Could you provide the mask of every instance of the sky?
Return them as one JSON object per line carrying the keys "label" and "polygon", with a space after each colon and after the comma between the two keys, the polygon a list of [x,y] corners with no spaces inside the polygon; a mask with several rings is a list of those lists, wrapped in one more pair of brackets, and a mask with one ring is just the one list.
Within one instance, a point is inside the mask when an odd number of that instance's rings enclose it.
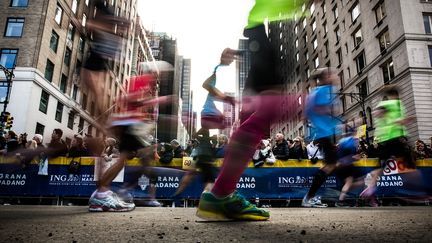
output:
{"label": "sky", "polygon": [[[192,63],[191,76],[192,89],[194,93],[193,109],[199,113],[205,100],[207,93],[201,86],[205,79],[211,75],[215,66],[219,63],[219,58],[224,48],[229,47],[235,49],[237,48],[239,39],[242,38],[243,29],[247,23],[247,18],[249,11],[254,4],[254,0],[219,0],[215,1],[207,0],[138,0],[138,12],[146,29],[158,32],[165,32],[177,40],[178,50],[179,54],[186,58],[190,58]],[[216,87],[222,91],[234,92],[236,79],[235,68],[235,62],[229,67],[218,69]]]}

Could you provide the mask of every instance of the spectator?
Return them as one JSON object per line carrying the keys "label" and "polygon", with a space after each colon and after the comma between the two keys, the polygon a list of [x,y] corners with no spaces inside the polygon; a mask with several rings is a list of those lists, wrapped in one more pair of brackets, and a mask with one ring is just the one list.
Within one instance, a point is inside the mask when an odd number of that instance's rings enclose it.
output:
{"label": "spectator", "polygon": [[316,160],[320,160],[324,159],[323,153],[319,146],[318,142],[314,140],[315,141],[311,141],[306,147],[308,158],[308,159],[313,160],[314,157]]}
{"label": "spectator", "polygon": [[39,149],[44,148],[44,145],[42,144],[43,138],[43,136],[39,134],[35,134],[32,140],[28,141],[26,147],[26,148],[31,149]]}
{"label": "spectator", "polygon": [[27,140],[27,133],[22,133],[24,134],[20,134],[18,140],[18,148],[23,149],[25,149],[28,141]]}
{"label": "spectator", "polygon": [[276,159],[281,160],[288,160],[289,158],[289,149],[287,141],[284,139],[284,135],[280,133],[279,133],[275,135],[275,143],[276,143],[272,150],[273,153]]}
{"label": "spectator", "polygon": [[3,152],[4,154],[9,153],[11,153],[19,149],[19,146],[16,133],[12,131],[8,131],[5,136],[6,142],[5,148]]}
{"label": "spectator", "polygon": [[110,138],[106,138],[104,142],[105,142],[105,147],[102,154],[100,155],[107,161],[111,161],[113,157],[114,158],[117,158],[119,155],[119,151],[116,147],[117,142],[116,139],[109,137]]}
{"label": "spectator", "polygon": [[171,145],[172,144],[166,143],[162,143],[161,145],[160,156],[159,161],[164,164],[170,164],[173,158],[173,149]]}
{"label": "spectator", "polygon": [[431,156],[431,152],[430,150],[425,143],[421,140],[417,140],[415,143],[415,151],[414,149],[415,154],[415,158],[417,159],[421,159],[430,158]]}
{"label": "spectator", "polygon": [[66,144],[61,138],[63,134],[63,131],[60,129],[54,129],[52,134],[51,141],[48,145],[49,153],[49,157],[55,157],[66,156],[67,152],[68,154],[68,149]]}
{"label": "spectator", "polygon": [[189,141],[188,139],[187,145],[184,151],[184,152],[186,156],[190,156],[194,147],[196,147],[195,141],[191,139]]}
{"label": "spectator", "polygon": [[222,134],[218,136],[218,144],[215,151],[215,157],[218,158],[223,158],[225,154],[225,150],[226,146],[228,143],[228,137]]}
{"label": "spectator", "polygon": [[261,140],[260,144],[258,146],[257,150],[256,150],[252,160],[254,163],[255,168],[262,166],[265,163],[271,163],[271,164],[275,163],[276,159],[272,151],[270,144],[268,140]]}
{"label": "spectator", "polygon": [[301,137],[297,137],[292,141],[294,142],[290,149],[289,150],[289,157],[290,159],[294,159],[301,160],[306,158],[306,148],[304,147],[303,140]]}
{"label": "spectator", "polygon": [[71,147],[69,148],[68,157],[74,157],[72,158],[78,157],[82,157],[87,156],[87,152],[83,144],[83,138],[79,135],[74,135],[74,136],[71,142]]}
{"label": "spectator", "polygon": [[174,158],[183,158],[184,152],[178,141],[175,139],[173,139],[170,144],[171,144],[173,150],[174,156]]}

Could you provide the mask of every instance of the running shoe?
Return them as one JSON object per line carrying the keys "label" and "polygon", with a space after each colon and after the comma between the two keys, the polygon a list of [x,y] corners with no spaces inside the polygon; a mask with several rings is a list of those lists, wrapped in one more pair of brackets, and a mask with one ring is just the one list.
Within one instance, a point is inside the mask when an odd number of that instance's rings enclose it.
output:
{"label": "running shoe", "polygon": [[133,203],[128,203],[124,202],[114,193],[110,191],[110,192],[107,196],[103,198],[99,198],[95,195],[89,198],[89,211],[92,212],[126,212],[131,211],[135,209],[135,204]]}
{"label": "running shoe", "polygon": [[147,201],[146,200],[143,204],[143,206],[152,207],[161,207],[162,205],[161,203],[154,199],[151,200]]}
{"label": "running shoe", "polygon": [[223,221],[237,220],[254,221],[261,221],[268,220],[270,216],[269,212],[258,208],[247,200],[241,195],[239,193],[235,192],[229,196],[221,199],[216,198],[211,192],[203,192],[200,199],[198,209],[196,215],[201,218],[206,220]]}
{"label": "running shoe", "polygon": [[338,201],[335,203],[335,207],[345,208],[353,206],[351,204],[345,201]]}
{"label": "running shoe", "polygon": [[328,205],[321,202],[321,197],[317,196],[313,197],[309,199],[305,198],[307,197],[305,196],[302,201],[302,207],[308,207],[323,208],[328,207]]}

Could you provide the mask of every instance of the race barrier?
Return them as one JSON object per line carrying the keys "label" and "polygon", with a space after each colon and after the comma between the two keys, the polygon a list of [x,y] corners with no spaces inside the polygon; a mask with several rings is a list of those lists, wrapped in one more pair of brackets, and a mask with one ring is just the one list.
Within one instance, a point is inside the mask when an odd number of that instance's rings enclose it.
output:
{"label": "race barrier", "polygon": [[[78,174],[72,174],[68,173],[68,167],[72,159],[62,157],[49,160],[48,175],[38,175],[39,166],[35,161],[23,169],[21,165],[13,164],[0,157],[0,196],[34,196],[47,197],[51,196],[70,197],[89,197],[96,187],[95,165],[108,167],[109,163],[100,158],[84,157],[80,159],[81,166]],[[312,182],[313,176],[320,167],[321,163],[313,164],[309,161],[287,160],[289,161],[278,161],[272,165],[267,164],[259,168],[253,168],[251,162],[237,185],[238,191],[248,198],[273,199],[301,199],[306,193]],[[398,197],[423,195],[427,193],[431,196],[432,188],[432,159],[417,161],[417,169],[413,171],[405,169],[402,164],[392,160],[387,161],[387,165],[384,171],[386,173],[380,177],[377,183],[378,187],[377,195],[383,197]],[[155,182],[157,198],[164,199],[170,198],[178,187],[182,177],[187,170],[193,169],[193,161],[186,157],[182,159],[174,159],[168,166],[155,161],[151,165],[156,167],[157,176]],[[127,161],[127,165],[113,183],[113,189],[120,187],[124,182],[129,182],[139,169],[140,165],[138,159]],[[343,182],[339,180],[332,174],[327,179],[325,183],[318,193],[324,197],[337,197]],[[198,175],[180,197],[187,199],[198,199],[203,189],[201,179]],[[135,198],[147,198],[151,179],[141,174],[138,180],[138,184],[132,192]],[[363,159],[354,164],[364,175],[378,166],[378,161],[374,159]],[[223,160],[217,160],[215,165],[220,166]],[[357,196],[361,189],[360,188],[352,193]]]}

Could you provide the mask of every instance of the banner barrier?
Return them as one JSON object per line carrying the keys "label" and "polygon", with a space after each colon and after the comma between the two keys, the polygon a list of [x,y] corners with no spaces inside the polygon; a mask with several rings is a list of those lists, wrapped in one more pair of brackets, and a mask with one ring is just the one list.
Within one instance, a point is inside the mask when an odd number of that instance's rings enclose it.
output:
{"label": "banner barrier", "polygon": [[[86,157],[81,159],[81,168],[79,174],[69,174],[67,169],[71,159],[61,157],[49,160],[48,175],[38,175],[39,165],[35,162],[24,168],[19,165],[9,163],[0,158],[0,196],[56,196],[89,197],[96,187],[95,174],[95,162],[100,166],[106,162],[102,159]],[[312,182],[313,176],[320,167],[320,163],[313,165],[308,161],[288,160],[290,161],[278,161],[273,165],[266,165],[260,168],[254,168],[251,162],[237,185],[238,191],[248,198],[273,199],[301,199],[306,193]],[[432,160],[417,160],[417,170],[408,170],[396,161],[389,160],[383,174],[379,179],[377,183],[378,188],[377,195],[383,197],[397,197],[422,195],[426,193],[431,194],[432,190]],[[187,164],[187,169],[192,169],[193,163],[190,158],[174,159],[170,165],[163,165],[157,162],[151,163],[157,167],[155,181],[156,197],[162,199],[171,197],[177,189],[184,174],[183,166]],[[123,173],[118,176],[113,184],[113,189],[118,188],[125,182],[129,182],[135,180],[140,168],[138,159],[128,161]],[[337,197],[343,182],[338,180],[335,176],[330,175],[318,194],[324,197]],[[198,175],[181,195],[183,199],[198,199],[203,189],[203,185]],[[131,193],[136,197],[143,198],[148,196],[151,179],[138,173],[138,184]],[[356,162],[356,167],[365,175],[378,166],[378,161],[374,159],[367,159]],[[352,192],[357,197],[362,188]],[[222,161],[218,160],[216,164],[220,166]],[[366,175],[366,184],[368,179]]]}

